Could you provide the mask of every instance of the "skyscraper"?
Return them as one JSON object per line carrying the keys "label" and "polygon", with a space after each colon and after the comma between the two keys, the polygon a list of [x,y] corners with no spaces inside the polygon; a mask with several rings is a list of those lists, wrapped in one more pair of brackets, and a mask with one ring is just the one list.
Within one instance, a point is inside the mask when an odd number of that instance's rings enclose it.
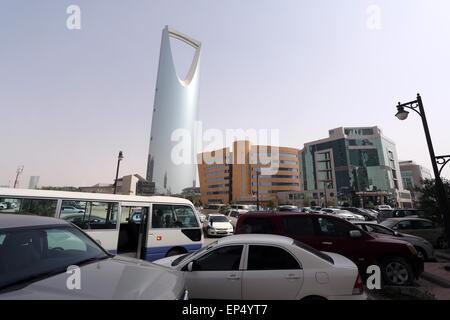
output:
{"label": "skyscraper", "polygon": [[[199,71],[201,43],[196,40],[177,31],[167,25],[163,30],[162,36],[158,71],[154,103],[150,142],[147,169],[147,180],[155,182],[157,193],[180,193],[184,187],[191,187],[196,177],[196,172],[194,148],[195,144],[194,137],[194,126],[197,119],[198,111]],[[176,71],[170,43],[171,37],[192,46],[195,50],[194,57],[187,75],[185,79],[180,79]],[[179,156],[180,144],[182,144],[183,162]]]}

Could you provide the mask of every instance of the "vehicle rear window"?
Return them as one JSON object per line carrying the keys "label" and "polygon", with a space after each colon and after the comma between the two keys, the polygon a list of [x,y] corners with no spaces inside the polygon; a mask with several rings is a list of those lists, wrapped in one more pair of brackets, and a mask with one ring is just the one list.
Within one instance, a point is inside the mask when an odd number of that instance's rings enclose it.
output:
{"label": "vehicle rear window", "polygon": [[299,217],[294,216],[290,217],[284,217],[282,221],[282,225],[285,233],[288,235],[311,236],[315,235],[314,234],[314,228],[313,219],[310,217]]}
{"label": "vehicle rear window", "polygon": [[293,244],[307,251],[324,260],[332,264],[334,264],[334,260],[328,255],[323,252],[316,249],[306,244],[296,240],[294,240]]}
{"label": "vehicle rear window", "polygon": [[272,220],[269,218],[258,218],[254,217],[256,218],[248,218],[244,220],[242,224],[240,229],[240,233],[249,234],[271,234],[273,233],[273,229]]}

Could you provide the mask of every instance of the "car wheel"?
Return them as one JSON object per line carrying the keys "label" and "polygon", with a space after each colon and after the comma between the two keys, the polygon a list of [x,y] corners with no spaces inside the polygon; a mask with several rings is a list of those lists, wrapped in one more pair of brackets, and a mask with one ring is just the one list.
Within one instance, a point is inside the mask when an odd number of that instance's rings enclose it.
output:
{"label": "car wheel", "polygon": [[448,249],[448,242],[446,238],[442,237],[437,240],[437,248],[442,249]]}
{"label": "car wheel", "polygon": [[385,283],[389,285],[393,285],[402,286],[411,284],[413,280],[413,272],[411,267],[409,263],[405,259],[397,257],[386,258],[382,265],[382,273]]}
{"label": "car wheel", "polygon": [[416,247],[417,255],[420,259],[425,260],[427,259],[427,255],[425,251],[426,250],[421,249],[423,248]]}

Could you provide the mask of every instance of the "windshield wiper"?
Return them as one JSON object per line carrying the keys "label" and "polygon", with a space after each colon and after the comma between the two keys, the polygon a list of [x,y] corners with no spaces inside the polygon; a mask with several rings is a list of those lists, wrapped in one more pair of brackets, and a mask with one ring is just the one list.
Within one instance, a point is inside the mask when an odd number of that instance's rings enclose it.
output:
{"label": "windshield wiper", "polygon": [[110,258],[110,256],[106,255],[99,255],[101,256],[97,256],[86,259],[73,264],[73,265],[80,266],[88,264],[99,261],[104,260]]}

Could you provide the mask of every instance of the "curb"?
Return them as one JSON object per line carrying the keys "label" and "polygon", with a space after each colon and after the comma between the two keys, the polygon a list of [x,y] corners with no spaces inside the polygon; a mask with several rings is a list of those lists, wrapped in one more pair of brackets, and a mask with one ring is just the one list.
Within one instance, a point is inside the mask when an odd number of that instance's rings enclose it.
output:
{"label": "curb", "polygon": [[450,280],[437,276],[431,273],[425,272],[423,272],[420,277],[428,281],[436,284],[444,288],[450,288]]}

